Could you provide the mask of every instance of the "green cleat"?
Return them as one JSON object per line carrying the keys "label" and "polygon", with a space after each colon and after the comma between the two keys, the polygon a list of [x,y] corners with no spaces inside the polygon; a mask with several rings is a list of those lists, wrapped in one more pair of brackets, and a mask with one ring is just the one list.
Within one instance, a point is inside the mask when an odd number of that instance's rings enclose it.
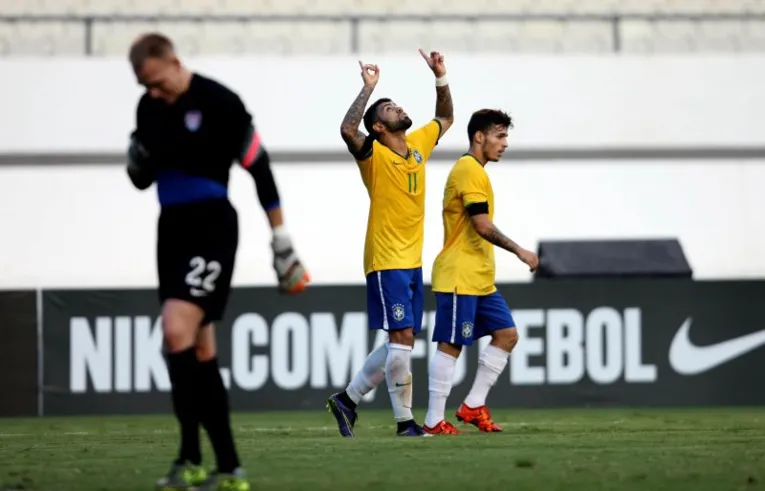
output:
{"label": "green cleat", "polygon": [[193,491],[250,491],[250,485],[241,469],[237,469],[231,474],[225,474],[214,472],[210,475],[208,479],[198,487],[193,488]]}
{"label": "green cleat", "polygon": [[208,473],[203,467],[186,463],[182,464],[174,463],[166,476],[158,480],[155,487],[157,491],[169,491],[186,490],[202,484],[208,477]]}

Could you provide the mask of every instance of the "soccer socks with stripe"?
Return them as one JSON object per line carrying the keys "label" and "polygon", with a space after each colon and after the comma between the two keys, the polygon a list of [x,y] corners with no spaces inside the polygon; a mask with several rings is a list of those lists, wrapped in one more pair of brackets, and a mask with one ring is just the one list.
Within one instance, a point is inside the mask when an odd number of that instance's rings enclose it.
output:
{"label": "soccer socks with stripe", "polygon": [[[388,346],[385,342],[368,355],[361,370],[358,371],[347,387],[345,392],[352,403],[351,409],[355,409],[355,407],[362,399],[367,394],[377,387],[385,378],[385,368],[388,351]],[[348,401],[342,401],[347,404]]]}
{"label": "soccer socks with stripe", "polygon": [[479,356],[477,372],[473,385],[469,393],[464,402],[469,408],[477,408],[485,405],[489,390],[496,382],[499,376],[504,370],[507,364],[510,353],[492,345],[488,345]]}
{"label": "soccer socks with stripe", "polygon": [[176,463],[181,464],[187,461],[195,465],[200,465],[202,461],[199,431],[199,415],[194,386],[199,370],[199,363],[196,356],[194,347],[182,351],[167,354],[167,368],[172,387],[171,397],[175,414],[180,426],[180,446],[179,455]]}
{"label": "soccer socks with stripe", "polygon": [[232,473],[240,464],[233,439],[230,423],[230,412],[227,392],[220,374],[217,358],[200,363],[200,393],[197,401],[202,407],[201,422],[207,432],[216,457],[218,473]]}
{"label": "soccer socks with stripe", "polygon": [[433,428],[440,422],[445,419],[445,411],[446,403],[452,387],[457,358],[438,350],[434,355],[430,363],[429,370],[429,398],[428,409],[425,421],[426,426]]}
{"label": "soccer socks with stripe", "polygon": [[410,370],[412,347],[405,345],[390,343],[385,362],[385,377],[388,387],[395,419],[399,423],[413,420],[412,409],[412,376]]}

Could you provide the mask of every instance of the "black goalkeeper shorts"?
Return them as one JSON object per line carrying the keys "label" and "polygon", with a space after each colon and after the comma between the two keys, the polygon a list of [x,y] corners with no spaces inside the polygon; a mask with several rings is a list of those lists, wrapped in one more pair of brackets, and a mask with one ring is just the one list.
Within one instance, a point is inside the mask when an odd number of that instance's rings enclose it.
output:
{"label": "black goalkeeper shorts", "polygon": [[229,297],[238,243],[238,215],[230,202],[226,199],[163,207],[159,217],[157,239],[157,264],[159,280],[159,296],[162,303],[168,299],[180,299],[197,305],[205,311],[204,324],[222,319]]}

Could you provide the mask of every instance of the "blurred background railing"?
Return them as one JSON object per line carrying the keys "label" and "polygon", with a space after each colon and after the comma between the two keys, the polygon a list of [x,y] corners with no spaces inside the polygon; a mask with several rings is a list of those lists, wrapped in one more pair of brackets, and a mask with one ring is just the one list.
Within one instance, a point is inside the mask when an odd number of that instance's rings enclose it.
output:
{"label": "blurred background railing", "polygon": [[[246,12],[203,11],[193,6],[208,0],[196,0],[171,13],[162,8],[162,0],[140,15],[101,10],[95,2],[88,8],[72,11],[61,10],[60,3],[51,1],[51,11],[38,8],[35,14],[9,11],[7,4],[0,7],[0,56],[124,56],[127,47],[139,32],[159,30],[171,36],[185,55],[254,54],[283,55],[365,53],[392,53],[409,50],[416,45],[452,52],[513,53],[594,53],[751,52],[765,51],[765,1],[749,2],[752,10],[637,12],[633,11],[575,12],[562,10],[558,13],[518,11],[504,9],[466,8],[489,0],[478,0],[462,6],[454,4],[447,10],[433,6],[449,0],[427,0],[418,12],[404,12],[404,8],[384,13],[356,8],[350,13],[337,11],[338,2],[328,2],[323,12],[318,2],[312,10],[290,11],[287,4],[296,5],[301,0],[290,0],[264,14],[255,5]],[[730,0],[729,7],[744,4],[745,0]]]}

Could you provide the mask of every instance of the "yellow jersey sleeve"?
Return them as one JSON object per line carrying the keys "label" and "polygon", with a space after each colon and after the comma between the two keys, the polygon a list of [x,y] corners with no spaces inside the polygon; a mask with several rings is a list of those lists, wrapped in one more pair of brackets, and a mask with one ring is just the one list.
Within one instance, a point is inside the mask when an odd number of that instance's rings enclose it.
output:
{"label": "yellow jersey sleeve", "polygon": [[423,153],[423,160],[427,161],[433,150],[437,144],[441,134],[441,123],[437,119],[433,119],[425,125],[412,132],[407,135],[407,139],[409,143]]}
{"label": "yellow jersey sleeve", "polygon": [[472,162],[467,165],[462,165],[455,169],[454,179],[454,183],[457,193],[461,197],[463,208],[474,203],[489,203],[489,182],[488,177],[483,167]]}

